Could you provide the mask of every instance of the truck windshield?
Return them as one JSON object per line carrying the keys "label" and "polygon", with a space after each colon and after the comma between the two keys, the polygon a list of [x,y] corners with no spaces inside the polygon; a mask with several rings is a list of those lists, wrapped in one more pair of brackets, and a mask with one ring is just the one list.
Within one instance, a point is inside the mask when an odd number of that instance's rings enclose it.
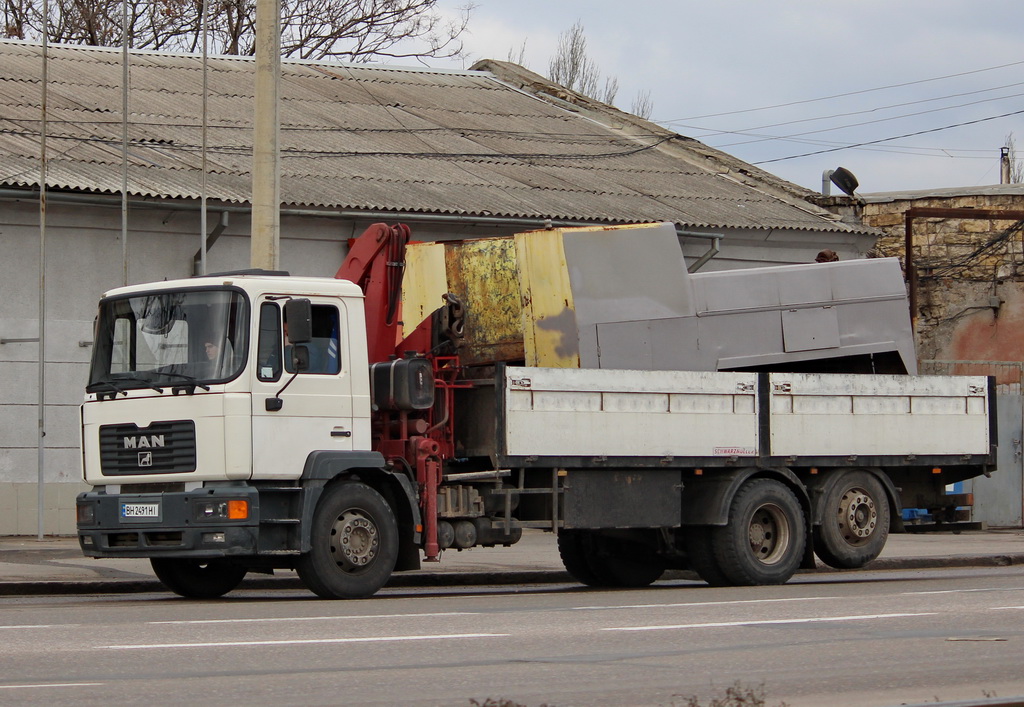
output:
{"label": "truck windshield", "polygon": [[247,348],[248,301],[240,291],[226,289],[199,289],[180,291],[168,291],[106,299],[100,303],[88,392],[119,391],[128,389],[223,382],[237,376],[244,365]]}

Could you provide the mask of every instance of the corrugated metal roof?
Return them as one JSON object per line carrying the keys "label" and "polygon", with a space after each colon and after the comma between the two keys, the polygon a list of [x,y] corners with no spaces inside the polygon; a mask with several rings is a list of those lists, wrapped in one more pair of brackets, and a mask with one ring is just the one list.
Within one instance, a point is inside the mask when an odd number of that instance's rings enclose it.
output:
{"label": "corrugated metal roof", "polygon": [[970,187],[957,187],[910,191],[882,192],[859,195],[867,203],[884,203],[898,201],[908,201],[926,199],[943,199],[973,196],[1024,196],[1024,184],[1002,184]]}
{"label": "corrugated metal roof", "polygon": [[[288,205],[364,210],[619,222],[666,220],[693,227],[865,232],[792,195],[750,178],[757,170],[730,170],[708,147],[653,126],[648,133],[625,132],[554,101],[543,100],[484,71],[454,71],[283,61],[281,91],[281,185],[283,201]],[[48,47],[48,186],[73,190],[118,192],[121,184],[121,51],[73,46]],[[200,56],[135,52],[131,54],[128,191],[145,197],[200,198],[202,65]],[[213,57],[208,60],[207,196],[217,201],[246,202],[250,198],[254,64],[249,58]],[[41,61],[40,45],[0,40],[0,185],[36,185],[38,179]]]}

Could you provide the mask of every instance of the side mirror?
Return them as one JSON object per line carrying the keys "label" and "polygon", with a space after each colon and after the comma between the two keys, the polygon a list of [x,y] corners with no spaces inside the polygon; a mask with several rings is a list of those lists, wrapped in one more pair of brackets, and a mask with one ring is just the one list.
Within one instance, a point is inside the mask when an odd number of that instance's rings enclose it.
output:
{"label": "side mirror", "polygon": [[288,326],[288,340],[293,344],[302,344],[310,342],[312,338],[311,303],[308,298],[288,300],[285,304],[285,320]]}
{"label": "side mirror", "polygon": [[300,344],[296,344],[291,347],[292,369],[297,372],[304,372],[309,370],[310,366],[310,357],[308,345]]}

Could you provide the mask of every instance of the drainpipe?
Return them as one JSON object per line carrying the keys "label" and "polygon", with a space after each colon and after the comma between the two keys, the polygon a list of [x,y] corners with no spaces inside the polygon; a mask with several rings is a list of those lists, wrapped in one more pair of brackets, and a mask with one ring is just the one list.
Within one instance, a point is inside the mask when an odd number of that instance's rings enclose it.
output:
{"label": "drainpipe", "polygon": [[686,270],[690,273],[695,273],[711,259],[720,252],[720,245],[722,236],[719,234],[702,234],[684,233],[683,235],[708,238],[712,239],[712,243],[708,250],[689,266]]}
{"label": "drainpipe", "polygon": [[[200,248],[193,256],[193,276],[200,276],[206,274],[206,254],[212,247],[226,229],[229,223],[229,215],[228,211],[221,211],[220,218],[218,223],[206,238]],[[204,203],[201,214],[205,217],[206,213],[205,205]]]}

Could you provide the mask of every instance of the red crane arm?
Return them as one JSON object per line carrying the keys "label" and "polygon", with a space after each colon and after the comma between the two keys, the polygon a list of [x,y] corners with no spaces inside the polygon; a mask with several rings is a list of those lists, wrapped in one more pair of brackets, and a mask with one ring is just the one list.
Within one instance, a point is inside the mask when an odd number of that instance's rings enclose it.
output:
{"label": "red crane arm", "polygon": [[401,223],[391,226],[380,223],[372,225],[352,243],[348,255],[336,274],[335,278],[350,280],[361,288],[365,296],[366,326],[370,363],[388,360],[395,352],[401,323],[399,319],[399,309],[405,265],[405,251],[411,235],[409,227]]}

